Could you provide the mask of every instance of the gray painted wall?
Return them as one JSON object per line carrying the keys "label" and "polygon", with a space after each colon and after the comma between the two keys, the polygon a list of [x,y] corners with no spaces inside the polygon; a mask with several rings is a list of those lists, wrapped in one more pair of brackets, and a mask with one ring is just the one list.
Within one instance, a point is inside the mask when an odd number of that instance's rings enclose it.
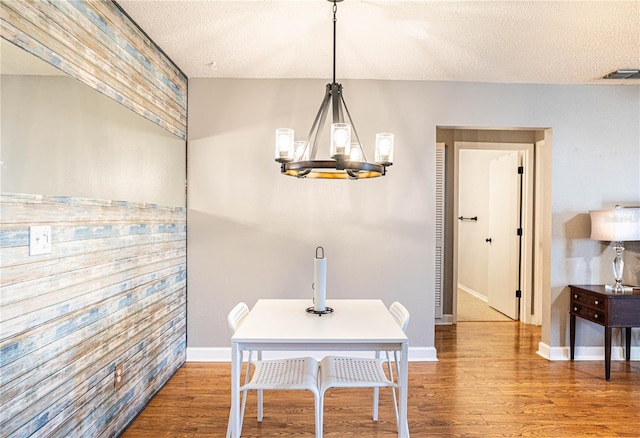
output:
{"label": "gray painted wall", "polygon": [[[402,301],[413,314],[408,332],[412,347],[434,346],[433,284],[434,272],[434,167],[436,126],[553,128],[551,289],[546,292],[542,342],[553,347],[568,345],[568,283],[609,283],[609,248],[603,254],[601,244],[588,240],[588,210],[640,202],[640,86],[564,86],[382,81],[344,81],[345,99],[369,154],[376,131],[390,131],[396,134],[396,160],[387,177],[370,181],[305,181],[282,176],[273,158],[273,135],[276,127],[293,127],[302,138],[308,130],[322,98],[326,82],[317,80],[189,80],[189,155],[188,266],[189,290],[188,315],[189,347],[229,347],[229,335],[225,315],[239,299],[253,305],[258,298],[311,297],[313,248],[323,245],[328,257],[328,296],[335,298],[370,297]],[[630,243],[627,247],[627,268],[632,282],[640,283],[638,247]],[[588,327],[579,338],[582,343],[601,343],[599,327]],[[568,251],[578,245],[581,251]]]}

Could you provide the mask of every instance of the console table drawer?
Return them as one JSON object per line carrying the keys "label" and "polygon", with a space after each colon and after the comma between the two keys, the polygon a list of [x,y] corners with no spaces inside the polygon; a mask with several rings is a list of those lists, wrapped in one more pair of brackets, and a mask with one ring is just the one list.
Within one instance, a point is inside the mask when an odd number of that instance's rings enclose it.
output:
{"label": "console table drawer", "polygon": [[605,306],[605,300],[601,297],[595,296],[591,294],[580,291],[572,291],[572,306],[579,305],[588,306],[595,309],[599,309],[604,310]]}
{"label": "console table drawer", "polygon": [[592,308],[574,304],[572,307],[572,313],[584,319],[600,324],[604,324],[606,317],[605,312],[597,310]]}

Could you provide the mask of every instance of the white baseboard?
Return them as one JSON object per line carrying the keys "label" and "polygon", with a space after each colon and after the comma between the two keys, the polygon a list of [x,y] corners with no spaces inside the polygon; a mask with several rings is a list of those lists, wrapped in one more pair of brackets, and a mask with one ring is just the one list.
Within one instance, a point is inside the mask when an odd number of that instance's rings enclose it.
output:
{"label": "white baseboard", "polygon": [[438,361],[437,356],[437,350],[433,347],[418,347],[412,348],[410,347],[408,351],[408,358],[409,362],[429,362]]}
{"label": "white baseboard", "polygon": [[[551,347],[547,344],[540,342],[538,348],[537,354],[546,359],[553,361],[566,361],[570,360],[570,346],[555,347]],[[604,347],[584,346],[575,346],[574,360],[579,361],[604,361]],[[624,348],[621,346],[612,346],[611,353],[611,360],[625,360],[624,353]],[[640,347],[631,347],[631,360],[640,360]]]}
{"label": "white baseboard", "polygon": [[231,349],[227,347],[223,348],[222,347],[218,348],[187,347],[186,352],[186,362],[230,362],[231,354]]}
{"label": "white baseboard", "polygon": [[[208,348],[188,347],[186,361],[189,362],[231,362],[231,347]],[[368,355],[362,352],[337,351],[333,352],[329,351],[315,351],[273,352],[265,351],[262,359],[294,357],[307,356],[313,357],[319,360],[328,355],[334,355],[360,357]],[[438,361],[437,356],[437,350],[433,347],[409,347],[409,362],[425,362]],[[370,353],[371,358],[375,353]]]}
{"label": "white baseboard", "polygon": [[485,303],[488,302],[488,297],[480,293],[461,284],[458,284],[457,288],[481,300],[485,302]]}
{"label": "white baseboard", "polygon": [[[186,362],[230,362],[231,352],[230,347],[208,348],[187,347]],[[326,355],[335,355],[359,357],[363,357],[363,352],[333,351],[296,351],[294,352],[263,352],[263,359],[288,357],[311,356],[319,360]],[[556,347],[550,347],[547,343],[539,342],[537,354],[550,361],[570,361],[570,351],[568,346]],[[575,351],[575,361],[604,361],[604,347],[576,346]],[[436,348],[432,347],[409,347],[409,362],[429,362],[438,361]],[[612,346],[612,360],[625,360],[623,346]],[[631,360],[640,360],[640,347],[631,347]]]}

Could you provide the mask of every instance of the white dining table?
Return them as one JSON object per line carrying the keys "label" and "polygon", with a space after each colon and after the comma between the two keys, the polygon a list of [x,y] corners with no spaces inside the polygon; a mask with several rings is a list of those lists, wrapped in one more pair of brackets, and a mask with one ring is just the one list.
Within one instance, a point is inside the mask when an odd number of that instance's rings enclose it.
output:
{"label": "white dining table", "polygon": [[398,437],[409,438],[407,415],[408,338],[382,301],[378,299],[339,299],[327,300],[326,306],[332,308],[334,312],[320,316],[305,311],[312,305],[311,300],[299,299],[259,299],[231,338],[232,360],[231,399],[231,437],[239,437],[240,427],[240,380],[243,351],[294,351],[357,352],[396,351],[400,352],[398,376],[399,392],[399,414]]}

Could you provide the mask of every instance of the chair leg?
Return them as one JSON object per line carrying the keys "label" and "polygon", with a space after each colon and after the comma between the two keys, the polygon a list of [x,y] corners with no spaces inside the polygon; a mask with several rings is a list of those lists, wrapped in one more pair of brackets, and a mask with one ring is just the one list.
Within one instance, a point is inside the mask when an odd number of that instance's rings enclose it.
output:
{"label": "chair leg", "polygon": [[316,438],[322,438],[322,416],[323,412],[322,408],[319,394],[314,394],[315,400],[315,430]]}
{"label": "chair leg", "polygon": [[257,390],[257,405],[258,403],[257,410],[257,421],[260,422],[263,420],[263,391],[261,390]]}
{"label": "chair leg", "polygon": [[[240,424],[240,430],[242,430],[242,424],[244,417],[245,410],[247,397],[248,395],[246,391],[242,391],[241,397],[242,397],[241,405]],[[251,371],[252,364],[252,352],[249,352],[249,355],[246,369],[245,378],[245,386],[249,383]]]}
{"label": "chair leg", "polygon": [[[257,390],[257,421],[260,422],[263,420],[263,390]],[[257,356],[258,360],[262,360],[262,351],[258,351]]]}
{"label": "chair leg", "polygon": [[317,414],[316,421],[316,437],[318,438],[322,437],[323,433],[323,425],[324,421],[323,417],[324,411],[324,399],[325,391],[320,391],[317,403],[316,404],[316,410]]}
{"label": "chair leg", "polygon": [[247,391],[243,391],[240,415],[240,420],[239,435],[241,434],[243,423],[245,411],[246,403],[247,395],[248,397]]}
{"label": "chair leg", "polygon": [[[378,387],[374,387],[373,406],[373,413],[372,415],[373,421],[378,421],[379,393],[379,389]],[[380,358],[380,351],[376,351],[375,354],[375,358],[378,359]]]}
{"label": "chair leg", "polygon": [[[393,397],[393,401],[397,427],[400,428],[399,421],[399,413],[396,392],[396,386],[391,386],[392,395]],[[395,383],[393,376],[391,363],[388,352],[387,353],[388,365],[390,377],[390,380]],[[397,352],[394,351],[394,359],[396,366],[397,371],[397,365],[398,361]]]}
{"label": "chair leg", "polygon": [[[239,435],[241,435],[242,428],[246,402],[246,398],[247,394],[246,391],[242,391],[241,398],[242,398],[241,405],[240,418],[240,422]],[[230,412],[226,436],[226,438],[230,438],[231,436],[231,410]]]}
{"label": "chair leg", "polygon": [[[240,422],[239,435],[241,435],[242,428],[246,403],[247,394],[246,391],[241,391],[241,401],[240,418]],[[252,353],[250,350],[248,357],[247,365],[246,369],[245,378],[245,386],[249,381],[249,379],[252,362]],[[231,434],[231,412],[230,412],[227,431],[226,438],[230,438]],[[241,364],[243,360],[243,355],[241,351],[240,361]]]}
{"label": "chair leg", "polygon": [[[399,414],[397,400],[395,385],[390,387],[392,394],[397,427],[399,427]],[[386,353],[387,363],[388,372],[390,381],[395,383],[393,371],[389,354],[388,350]],[[397,365],[397,354],[398,353],[394,352],[394,358]],[[377,404],[374,400],[374,408],[378,409],[377,408]],[[375,396],[377,397],[377,392],[378,388],[375,388],[376,392]],[[377,415],[375,415],[373,420],[377,420]]]}
{"label": "chair leg", "polygon": [[379,389],[378,387],[374,387],[373,406],[373,413],[372,418],[373,416],[373,421],[378,421],[378,417],[379,393]]}

